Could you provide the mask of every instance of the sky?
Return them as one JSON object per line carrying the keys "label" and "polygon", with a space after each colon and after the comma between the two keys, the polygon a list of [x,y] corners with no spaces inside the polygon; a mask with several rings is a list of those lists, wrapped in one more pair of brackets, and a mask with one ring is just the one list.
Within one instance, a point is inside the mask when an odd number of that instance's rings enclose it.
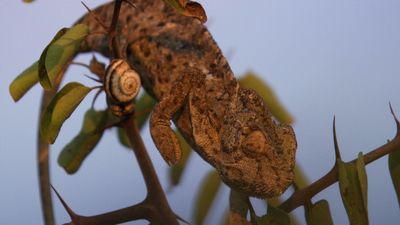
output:
{"label": "sky", "polygon": [[[399,85],[400,81],[400,28],[400,0],[335,0],[302,0],[298,1],[278,0],[251,1],[201,0],[209,18],[207,25],[222,50],[228,57],[232,69],[237,77],[250,70],[258,74],[273,87],[279,98],[295,118],[294,128],[298,141],[297,161],[311,182],[316,180],[330,170],[334,163],[334,154],[332,134],[332,119],[336,115],[336,126],[343,161],[353,160],[359,152],[366,153],[383,144],[395,135],[395,125],[388,106],[390,101],[396,113],[400,113]],[[2,78],[0,85],[0,116],[3,120],[0,131],[0,221],[5,224],[41,224],[41,217],[38,191],[35,147],[41,89],[37,85],[19,103],[14,103],[8,92],[9,83],[22,71],[37,60],[42,50],[60,28],[69,26],[86,11],[78,0],[38,0],[33,4],[28,5],[18,1],[6,1],[0,9],[0,74]],[[142,200],[146,192],[134,155],[118,144],[115,132],[109,130],[76,175],[67,175],[57,163],[57,156],[62,148],[80,129],[83,114],[91,103],[88,97],[62,128],[60,136],[51,149],[52,183],[76,212],[87,216],[125,207]],[[387,156],[367,166],[368,182],[368,200],[370,224],[396,225],[400,218],[399,208],[387,167]],[[173,209],[184,218],[190,220],[197,187],[206,173],[210,170],[210,166],[193,153],[181,185],[170,192],[167,196]],[[314,197],[314,201],[328,199],[335,224],[348,224],[346,213],[339,196],[339,185],[335,184]],[[168,187],[167,168],[151,141],[148,128],[144,128],[142,134],[164,187]],[[228,189],[224,188],[219,191],[219,200],[213,206],[213,212],[205,224],[217,224],[227,205]],[[56,199],[55,204],[57,224],[68,222],[68,216]],[[81,76],[85,71],[75,66],[69,71],[68,80],[88,81]],[[87,5],[94,7],[106,1],[100,0],[86,0]],[[299,208],[294,213],[304,225],[303,210]],[[76,60],[85,61],[88,57],[81,57]],[[104,107],[100,101],[95,107]],[[262,214],[264,209],[260,208],[256,211]],[[140,221],[132,224],[146,224]]]}

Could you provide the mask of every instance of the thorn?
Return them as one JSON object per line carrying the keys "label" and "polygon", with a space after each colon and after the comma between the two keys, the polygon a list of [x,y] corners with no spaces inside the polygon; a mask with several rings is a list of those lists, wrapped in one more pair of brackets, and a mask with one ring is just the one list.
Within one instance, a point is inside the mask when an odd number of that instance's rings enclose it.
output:
{"label": "thorn", "polygon": [[108,28],[94,12],[82,1],[81,2],[83,5],[87,10],[92,17],[99,23],[102,28],[106,31],[108,30]]}
{"label": "thorn", "polygon": [[83,75],[90,79],[96,82],[101,83],[103,82],[99,79],[94,78],[86,74]]}
{"label": "thorn", "polygon": [[131,6],[132,8],[137,9],[136,5],[129,0],[123,0],[123,2],[124,2]]}
{"label": "thorn", "polygon": [[335,158],[337,159],[341,159],[341,158],[338,142],[337,140],[336,129],[335,117],[334,115],[333,122],[333,134],[334,142],[335,154]]}
{"label": "thorn", "polygon": [[190,223],[189,222],[185,220],[181,217],[179,215],[175,214],[176,218],[186,224],[190,225]]}
{"label": "thorn", "polygon": [[391,113],[393,116],[396,123],[397,132],[396,136],[399,136],[400,134],[400,123],[397,117],[396,118],[396,114],[395,114],[391,104],[389,101],[389,105]]}
{"label": "thorn", "polygon": [[101,79],[99,80],[103,80],[103,79],[105,75],[105,64],[98,61],[95,55],[93,53],[89,66],[91,72],[96,75]]}
{"label": "thorn", "polygon": [[101,93],[103,90],[104,89],[99,89],[96,93],[91,104],[91,108],[94,108],[95,101],[96,101],[98,97]]}
{"label": "thorn", "polygon": [[72,209],[68,206],[61,196],[53,186],[53,185],[50,184],[51,187],[56,194],[59,199],[67,212],[69,215],[72,221],[74,222],[78,216],[78,215],[74,213]]}
{"label": "thorn", "polygon": [[72,62],[69,64],[74,65],[76,65],[86,67],[84,68],[90,69],[89,65],[83,63],[77,62]]}

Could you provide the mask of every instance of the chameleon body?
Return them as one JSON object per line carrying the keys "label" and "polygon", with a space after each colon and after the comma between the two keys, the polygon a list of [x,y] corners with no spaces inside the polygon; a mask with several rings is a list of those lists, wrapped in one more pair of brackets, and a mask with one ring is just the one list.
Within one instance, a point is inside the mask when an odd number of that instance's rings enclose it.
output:
{"label": "chameleon body", "polygon": [[[151,115],[150,122],[151,135],[156,146],[168,164],[174,164],[179,160],[181,152],[179,142],[170,126],[172,121],[195,151],[206,161],[216,169],[225,183],[236,190],[248,195],[265,198],[279,195],[292,183],[294,175],[295,153],[297,145],[293,129],[288,125],[278,124],[271,116],[261,97],[253,90],[240,87],[234,76],[228,63],[207,29],[197,19],[181,15],[161,0],[135,0],[136,9],[124,4],[121,10],[119,23],[120,41],[126,49],[126,57],[131,67],[139,73],[143,86],[158,102]],[[81,47],[81,52],[94,51],[109,56],[108,40],[103,35],[90,35]],[[111,21],[113,10],[113,4],[105,4],[92,11],[103,21]],[[87,24],[92,33],[102,31],[100,26],[93,17],[88,14],[77,22]]]}

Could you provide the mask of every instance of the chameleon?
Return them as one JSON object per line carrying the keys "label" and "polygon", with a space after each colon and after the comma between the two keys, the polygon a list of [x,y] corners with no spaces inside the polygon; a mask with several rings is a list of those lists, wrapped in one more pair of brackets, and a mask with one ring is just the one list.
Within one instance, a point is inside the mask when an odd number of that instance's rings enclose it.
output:
{"label": "chameleon", "polygon": [[[171,127],[171,120],[189,144],[202,158],[218,171],[222,181],[235,190],[250,196],[265,198],[281,195],[293,181],[294,175],[295,156],[297,145],[294,131],[290,125],[278,123],[272,116],[263,100],[254,90],[241,87],[235,77],[226,59],[206,27],[196,18],[181,15],[162,0],[136,0],[134,8],[124,3],[120,12],[118,30],[118,38],[124,49],[123,53],[128,63],[140,76],[143,88],[158,101],[150,115],[150,132],[156,147],[166,162],[171,165],[177,163],[181,156],[181,148],[175,132]],[[91,35],[81,44],[80,52],[97,52],[110,58],[108,41],[105,35]],[[107,3],[93,10],[94,14],[103,21],[111,21],[113,13],[113,3]],[[87,25],[91,33],[101,33],[102,28],[92,15],[88,13],[77,22]]]}

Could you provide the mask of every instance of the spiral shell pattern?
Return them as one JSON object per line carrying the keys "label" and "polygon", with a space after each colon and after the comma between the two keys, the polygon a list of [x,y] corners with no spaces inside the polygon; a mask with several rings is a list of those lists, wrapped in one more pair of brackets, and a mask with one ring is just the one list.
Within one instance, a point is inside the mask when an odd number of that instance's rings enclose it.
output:
{"label": "spiral shell pattern", "polygon": [[106,93],[108,97],[117,103],[126,103],[132,101],[137,95],[140,89],[141,83],[140,78],[137,72],[131,69],[128,63],[121,59],[117,59],[112,61],[107,69],[104,84],[104,88]]}

